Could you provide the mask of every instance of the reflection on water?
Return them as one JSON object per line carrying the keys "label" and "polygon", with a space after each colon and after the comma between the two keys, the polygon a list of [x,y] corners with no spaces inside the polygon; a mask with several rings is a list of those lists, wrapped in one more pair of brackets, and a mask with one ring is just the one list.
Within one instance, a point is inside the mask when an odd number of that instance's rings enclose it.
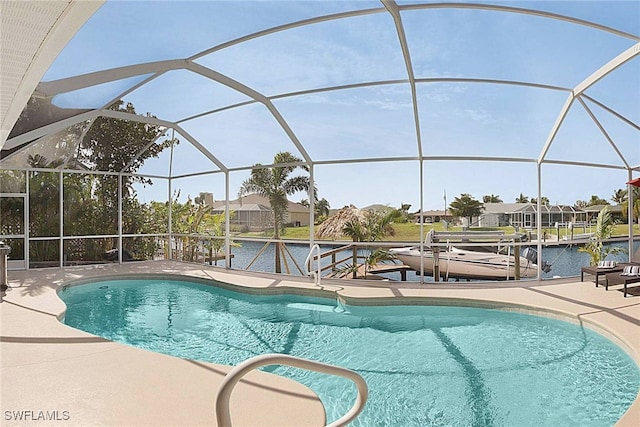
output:
{"label": "reflection on water", "polygon": [[[555,246],[543,247],[541,259],[552,265],[551,271],[542,274],[542,279],[549,279],[555,277],[568,277],[580,275],[581,267],[589,265],[589,255],[578,251],[578,246],[559,245]],[[255,261],[251,264],[256,254],[264,248],[264,242],[248,242],[244,241],[241,247],[231,249],[234,256],[232,263],[232,268],[245,270],[250,263],[249,271],[274,272],[274,245],[269,245]],[[287,248],[295,258],[298,265],[304,268],[304,262],[309,252],[309,245],[287,244]],[[628,259],[628,254],[620,254],[606,258],[623,262]],[[407,272],[407,281],[420,281],[420,276],[414,272]],[[294,275],[300,275],[294,263],[289,260],[290,273]],[[400,273],[390,273],[383,276],[395,280],[400,280]],[[320,245],[323,253],[336,247],[329,245]],[[322,266],[330,265],[330,256],[322,260]],[[611,244],[616,246],[627,247],[627,242],[622,242]],[[345,258],[348,254],[344,252],[339,255],[338,259]],[[425,281],[432,281],[432,277],[425,275]],[[223,266],[225,261],[219,261],[218,265]],[[640,242],[636,242],[636,249],[640,244]]]}

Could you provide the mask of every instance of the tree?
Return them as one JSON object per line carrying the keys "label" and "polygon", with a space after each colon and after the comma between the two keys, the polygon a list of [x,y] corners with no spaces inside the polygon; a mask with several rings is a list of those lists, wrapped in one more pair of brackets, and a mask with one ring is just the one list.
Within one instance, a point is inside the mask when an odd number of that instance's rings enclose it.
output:
{"label": "tree", "polygon": [[[34,237],[57,236],[59,233],[59,213],[60,209],[59,204],[59,175],[57,172],[35,171],[29,172],[29,225],[30,235]],[[57,161],[50,162],[46,157],[37,154],[34,156],[28,155],[28,163],[31,168],[55,168],[62,163]],[[67,235],[74,235],[73,230],[65,230]]]}
{"label": "tree", "polygon": [[[395,231],[392,225],[394,215],[394,211],[379,212],[372,210],[364,212],[351,205],[342,209],[322,223],[316,234],[320,238],[328,237],[334,239],[344,236],[350,237],[353,242],[372,242],[377,241],[387,235],[394,235]],[[389,252],[382,249],[373,250],[367,246],[365,258],[365,278],[369,268],[385,259],[391,259]],[[341,273],[352,272],[354,278],[356,278],[358,269],[357,256],[357,247],[354,245],[352,258],[353,262],[340,270]]]}
{"label": "tree", "polygon": [[578,251],[588,253],[590,256],[590,265],[595,266],[601,261],[605,259],[610,254],[615,254],[625,252],[624,248],[616,246],[610,246],[604,247],[604,241],[612,236],[615,224],[607,206],[605,206],[599,213],[598,215],[594,234],[590,241],[585,246],[578,248]]}
{"label": "tree", "polygon": [[[161,151],[179,142],[177,140],[161,139],[165,129],[159,126],[99,116],[90,126],[77,149],[75,158],[59,157],[51,159],[50,165],[66,163],[87,170],[85,174],[64,174],[64,235],[112,235],[118,233],[118,177],[114,175],[90,174],[91,170],[111,172],[125,171],[134,174],[150,157],[157,157]],[[152,185],[153,181],[134,175],[122,175],[123,233],[128,234],[145,233],[141,227],[146,226],[144,212],[148,207],[140,204],[135,197],[135,192],[132,186],[135,182]],[[104,251],[112,248],[116,245],[111,237],[103,239],[83,239],[78,250],[84,259],[98,259]],[[125,112],[132,115],[136,114],[134,106],[130,103],[124,106],[122,100],[110,105],[109,110]],[[140,243],[145,253],[149,251],[150,245],[142,243],[143,239],[127,238],[128,245]],[[42,159],[34,156],[33,162],[42,163]],[[129,246],[128,250],[140,249]]]}
{"label": "tree", "polygon": [[[29,194],[28,224],[30,237],[50,237],[59,235],[60,225],[60,206],[59,202],[60,174],[54,169],[50,172],[40,170],[27,172]],[[59,260],[60,247],[45,241],[32,241],[29,248],[30,258],[30,263],[45,261]],[[63,163],[60,161],[50,161],[44,156],[38,154],[27,156],[27,162],[30,168],[55,168]],[[9,224],[16,220],[22,226],[25,207],[20,200],[20,216],[11,215],[8,219],[4,216],[7,212],[0,212],[4,218],[0,219],[0,227]],[[1,209],[6,209],[10,212],[17,207],[10,208],[7,204],[11,199],[6,198]],[[70,240],[65,242],[67,248],[75,242]],[[17,253],[24,250],[21,245],[15,248]]]}
{"label": "tree", "polygon": [[[178,252],[179,259],[197,263],[202,255],[206,259],[201,249],[208,249],[209,259],[217,258],[225,243],[224,237],[225,213],[215,214],[211,213],[211,207],[198,197],[193,200],[189,197],[184,204],[179,202],[180,192],[176,191],[172,197],[171,207],[172,213],[172,232],[184,235],[176,238],[181,242],[182,253]],[[153,222],[166,224],[168,219],[168,207],[165,203],[152,202],[149,214]],[[231,246],[241,246],[235,242],[230,241]],[[231,211],[229,218],[233,218],[235,212]],[[161,233],[162,228],[154,232]]]}
{"label": "tree", "polygon": [[610,200],[616,204],[616,205],[620,205],[626,201],[627,201],[627,190],[623,189],[617,189],[613,194]]}
{"label": "tree", "polygon": [[[161,151],[177,142],[177,140],[161,140],[164,128],[153,125],[98,116],[87,130],[86,123],[73,127],[56,139],[50,160],[38,154],[28,157],[29,166],[37,168],[54,168],[65,163],[69,166],[84,169],[87,173],[64,174],[64,201],[63,226],[65,236],[92,235],[112,235],[118,233],[118,177],[114,175],[90,174],[92,170],[111,172],[127,171],[134,174],[149,157],[157,157]],[[58,201],[59,183],[59,173],[36,172],[30,175],[30,225],[33,236],[58,236],[60,224]],[[153,181],[132,175],[123,175],[122,205],[124,214],[122,228],[125,234],[144,233],[145,207],[136,200],[132,184],[138,182],[151,185]],[[99,260],[105,251],[114,247],[113,238],[68,240],[69,260]],[[39,250],[47,245],[34,245],[32,252],[32,261],[41,261],[54,259]],[[135,114],[135,108],[130,103],[123,107],[123,101],[118,101],[108,108],[112,110]],[[78,137],[86,130],[86,133],[77,148]],[[142,239],[126,238],[131,242]],[[71,152],[77,157],[68,157]],[[73,143],[74,150],[68,150]]]}
{"label": "tree", "polygon": [[[381,240],[384,236],[396,234],[392,224],[394,217],[394,211],[381,212],[370,210],[364,213],[363,221],[350,221],[346,223],[343,230],[344,234],[350,237],[355,241],[366,242],[372,242]],[[366,278],[368,271],[374,266],[382,261],[392,259],[392,257],[388,250],[381,248],[372,249],[370,246],[364,249],[365,254],[364,263],[364,277]],[[354,275],[357,274],[357,262],[350,268]],[[346,271],[350,270],[347,265]]]}
{"label": "tree", "polygon": [[578,209],[582,209],[588,206],[589,206],[587,201],[582,200],[578,200],[574,203],[574,207]]}
{"label": "tree", "polygon": [[172,204],[172,231],[176,233],[186,235],[179,238],[182,242],[182,259],[191,262],[198,261],[198,251],[200,244],[200,239],[197,235],[203,233],[205,224],[210,210],[206,204],[202,203],[194,203],[189,197],[184,205],[177,202],[178,194]]}
{"label": "tree", "polygon": [[[210,214],[205,220],[205,226],[204,233],[213,236],[213,238],[205,242],[204,246],[209,250],[209,258],[214,260],[216,266],[217,266],[218,256],[223,250],[225,243],[224,239],[225,231],[224,227],[226,218],[224,213],[218,214]],[[241,247],[240,243],[230,240],[230,246],[237,247]],[[231,220],[235,216],[235,212],[231,211],[229,216]]]}
{"label": "tree", "polygon": [[404,223],[411,222],[413,218],[409,211],[410,207],[411,209],[411,204],[401,203],[399,208],[395,210],[395,215],[392,220],[397,223]]}
{"label": "tree", "polygon": [[449,205],[449,209],[452,215],[457,217],[469,219],[469,224],[471,224],[473,216],[479,216],[482,212],[484,208],[483,203],[475,199],[469,194],[463,193],[460,197],[456,197],[453,202]]}
{"label": "tree", "polygon": [[[81,163],[93,170],[121,172],[135,172],[142,166],[147,159],[158,157],[163,150],[179,142],[175,140],[167,139],[157,142],[164,132],[164,128],[135,121],[129,121],[107,117],[99,117],[94,122],[83,140],[78,159]],[[117,213],[118,190],[118,182],[117,177],[101,179],[96,176],[94,194],[98,202],[96,215],[99,223],[117,229]],[[124,201],[134,196],[133,183],[137,182],[152,185],[151,179],[130,175],[122,175],[122,196]],[[135,107],[130,102],[123,106],[124,101],[118,101],[111,105],[108,109],[136,115]]]}
{"label": "tree", "polygon": [[[316,221],[322,222],[322,219],[326,218],[329,214],[330,205],[328,201],[324,197],[320,200],[316,200],[314,206],[314,212],[316,217]],[[308,199],[301,199],[300,204],[306,207],[310,207],[310,203]]]}
{"label": "tree", "polygon": [[523,193],[520,193],[520,194],[515,200],[516,203],[529,203],[529,201],[528,197],[524,196]]}
{"label": "tree", "polygon": [[503,203],[503,201],[498,195],[490,194],[492,195],[487,195],[483,196],[483,203]]}
{"label": "tree", "polygon": [[330,210],[330,205],[328,201],[324,198],[322,198],[315,203],[315,215],[319,218],[326,217],[324,218],[328,217]]}
{"label": "tree", "polygon": [[[164,132],[164,128],[146,123],[116,119],[108,117],[99,117],[94,122],[84,139],[78,158],[83,164],[95,170],[120,172],[120,171],[135,172],[142,166],[147,159],[158,156],[163,150],[180,141],[168,139],[149,145],[159,139]],[[124,101],[117,101],[107,109],[136,115],[135,107],[130,102],[123,107]],[[151,183],[147,178],[132,176],[124,177],[127,184],[134,182]],[[147,117],[153,117],[149,113]]]}
{"label": "tree", "polygon": [[628,197],[621,205],[623,218],[629,222],[633,221],[633,222],[637,221],[640,225],[640,187],[632,187],[633,206],[632,210],[633,218],[629,221],[628,218],[628,210],[629,202]]}
{"label": "tree", "polygon": [[609,205],[609,202],[607,200],[603,199],[596,195],[592,195],[590,200],[587,203],[589,204],[586,206],[608,205]]}
{"label": "tree", "polygon": [[[541,204],[544,205],[548,205],[550,204],[550,200],[547,197],[543,196],[541,198]],[[537,198],[533,198],[533,196],[530,200],[530,203],[535,204],[537,204]]]}
{"label": "tree", "polygon": [[[288,152],[279,152],[274,156],[273,167],[268,168],[256,163],[252,169],[250,177],[242,183],[238,194],[239,198],[250,193],[255,193],[269,200],[273,216],[274,237],[276,241],[275,260],[275,267],[276,273],[281,273],[280,242],[280,233],[283,228],[288,205],[287,197],[301,191],[309,192],[311,186],[309,176],[298,175],[290,176],[298,167],[308,172],[308,166],[295,165],[304,161]],[[280,164],[287,164],[290,166],[276,166]]]}

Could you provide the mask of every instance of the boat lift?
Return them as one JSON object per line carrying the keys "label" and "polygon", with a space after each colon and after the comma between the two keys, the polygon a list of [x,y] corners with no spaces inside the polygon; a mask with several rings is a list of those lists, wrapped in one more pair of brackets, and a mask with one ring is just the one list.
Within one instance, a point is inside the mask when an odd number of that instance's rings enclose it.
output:
{"label": "boat lift", "polygon": [[[426,234],[423,246],[427,246],[431,248],[434,260],[433,271],[434,281],[439,281],[440,275],[439,255],[440,247],[450,247],[454,242],[457,246],[474,248],[492,246],[498,248],[494,252],[500,253],[506,248],[508,255],[511,255],[511,247],[514,247],[513,253],[514,259],[514,276],[515,280],[520,280],[520,251],[516,249],[516,243],[527,241],[529,237],[524,233],[520,233],[508,234],[503,231],[463,231],[459,232],[443,231],[436,231],[432,229]],[[533,250],[529,250],[523,254],[528,260],[535,263],[537,260],[537,251]]]}

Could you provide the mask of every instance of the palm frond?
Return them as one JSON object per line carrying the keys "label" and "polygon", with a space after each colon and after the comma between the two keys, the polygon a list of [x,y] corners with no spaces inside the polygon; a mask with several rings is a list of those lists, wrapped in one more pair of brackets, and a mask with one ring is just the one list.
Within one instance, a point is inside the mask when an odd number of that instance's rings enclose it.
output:
{"label": "palm frond", "polygon": [[590,254],[590,264],[594,266],[604,259],[610,254],[627,253],[624,248],[612,246],[604,247],[604,240],[608,239],[612,236],[615,225],[609,209],[605,206],[599,213],[596,222],[595,231],[593,237],[585,246],[578,248],[578,252],[584,252]]}
{"label": "palm frond", "polygon": [[364,219],[364,216],[362,212],[354,206],[349,206],[343,208],[335,214],[331,216],[321,224],[316,233],[317,236],[321,238],[327,237],[333,239],[337,239],[340,237],[347,236],[344,231],[345,225],[350,222],[358,222]]}
{"label": "palm frond", "polygon": [[349,263],[346,264],[337,268],[330,273],[328,277],[345,277],[349,274],[351,274],[357,272],[359,266]]}

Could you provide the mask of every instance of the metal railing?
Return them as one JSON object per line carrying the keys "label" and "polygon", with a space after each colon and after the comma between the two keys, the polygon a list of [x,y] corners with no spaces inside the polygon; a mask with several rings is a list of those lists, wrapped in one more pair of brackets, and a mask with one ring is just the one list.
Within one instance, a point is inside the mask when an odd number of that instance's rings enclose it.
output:
{"label": "metal railing", "polygon": [[368,396],[368,388],[364,379],[357,373],[348,369],[315,361],[284,354],[265,354],[245,360],[232,369],[223,380],[215,400],[216,416],[218,427],[232,427],[231,418],[229,408],[229,400],[234,387],[247,373],[262,366],[273,365],[285,365],[332,375],[342,376],[354,382],[358,391],[354,405],[347,413],[335,421],[327,425],[327,427],[341,427],[346,425],[357,417],[364,407]]}
{"label": "metal railing", "polygon": [[[321,277],[321,252],[319,244],[314,244],[311,249],[305,261],[306,276],[314,275],[314,283],[318,286],[320,285]],[[311,272],[311,268],[313,253],[315,249],[317,254],[315,258],[317,262],[317,271]]]}

